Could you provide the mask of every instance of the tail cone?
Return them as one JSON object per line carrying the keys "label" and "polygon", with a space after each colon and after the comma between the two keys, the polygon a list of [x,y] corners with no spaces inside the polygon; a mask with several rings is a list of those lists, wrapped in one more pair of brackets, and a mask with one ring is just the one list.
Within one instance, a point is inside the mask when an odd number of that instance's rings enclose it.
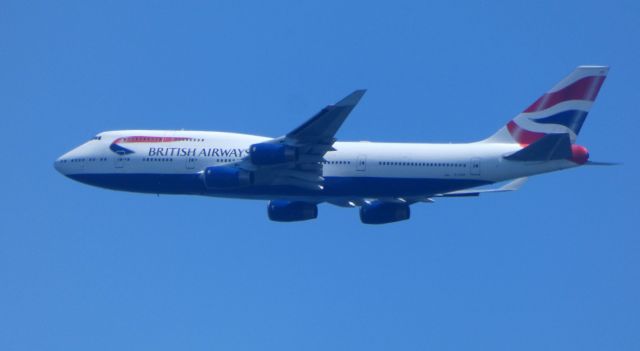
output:
{"label": "tail cone", "polygon": [[580,165],[586,164],[589,158],[589,153],[587,149],[583,146],[575,144],[574,143],[571,147],[572,154],[571,161],[572,161]]}

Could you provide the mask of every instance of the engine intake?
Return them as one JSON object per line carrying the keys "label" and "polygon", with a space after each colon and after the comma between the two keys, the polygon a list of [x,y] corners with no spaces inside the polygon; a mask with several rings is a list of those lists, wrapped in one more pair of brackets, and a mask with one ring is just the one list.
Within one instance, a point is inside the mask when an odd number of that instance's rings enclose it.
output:
{"label": "engine intake", "polygon": [[230,188],[246,186],[253,184],[253,173],[239,168],[223,166],[216,167],[214,166],[205,169],[203,176],[204,183],[207,188]]}
{"label": "engine intake", "polygon": [[277,200],[271,200],[268,206],[268,215],[270,220],[281,222],[288,222],[308,220],[317,218],[318,213],[317,204],[297,201]]}
{"label": "engine intake", "polygon": [[250,147],[250,157],[253,164],[258,165],[270,165],[295,161],[297,157],[297,149],[283,144],[277,144],[262,143],[258,144],[255,144]]}
{"label": "engine intake", "polygon": [[366,224],[382,224],[406,220],[410,218],[410,208],[408,204],[402,203],[396,203],[379,201],[375,201],[364,205],[360,208],[360,217],[362,222]]}

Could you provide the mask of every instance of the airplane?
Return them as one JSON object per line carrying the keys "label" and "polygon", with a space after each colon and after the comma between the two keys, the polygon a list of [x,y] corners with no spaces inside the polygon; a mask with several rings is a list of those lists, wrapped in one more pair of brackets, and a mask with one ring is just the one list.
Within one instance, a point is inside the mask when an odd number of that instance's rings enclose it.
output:
{"label": "airplane", "polygon": [[[267,211],[270,220],[282,222],[302,221],[318,218],[318,204],[327,203],[343,207],[358,207],[361,221],[367,224],[385,224],[409,219],[411,204],[433,202],[435,198],[477,196],[481,194],[517,190],[529,176],[587,165],[605,165],[609,163],[589,161],[589,151],[575,141],[608,72],[608,66],[579,66],[494,134],[482,141],[454,144],[355,142],[337,141],[335,134],[366,92],[358,89],[333,105],[328,105],[300,126],[277,138],[225,132],[169,130],[128,130],[103,132],[63,155],[54,162],[55,169],[75,181],[108,189],[140,193],[198,195],[233,198],[269,200]],[[511,181],[498,189],[485,187],[502,181]]]}

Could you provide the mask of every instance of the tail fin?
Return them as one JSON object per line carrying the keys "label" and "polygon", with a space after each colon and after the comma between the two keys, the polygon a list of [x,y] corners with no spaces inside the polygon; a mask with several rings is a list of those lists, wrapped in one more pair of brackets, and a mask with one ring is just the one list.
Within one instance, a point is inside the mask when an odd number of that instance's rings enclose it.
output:
{"label": "tail fin", "polygon": [[573,155],[572,149],[569,137],[567,133],[548,134],[522,149],[510,155],[503,157],[508,160],[521,161],[546,161],[564,159],[571,159]]}
{"label": "tail fin", "polygon": [[484,141],[498,143],[518,143],[524,146],[531,144],[549,134],[568,133],[571,143],[575,143],[578,134],[608,72],[608,66],[579,66],[573,72],[558,83],[496,133]]}

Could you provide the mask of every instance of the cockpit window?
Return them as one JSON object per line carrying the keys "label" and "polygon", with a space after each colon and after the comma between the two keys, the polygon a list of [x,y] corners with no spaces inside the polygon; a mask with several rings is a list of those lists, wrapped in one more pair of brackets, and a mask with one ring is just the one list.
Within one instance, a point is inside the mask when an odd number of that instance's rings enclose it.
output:
{"label": "cockpit window", "polygon": [[100,136],[95,136],[91,139],[94,140],[101,140],[102,137]]}

